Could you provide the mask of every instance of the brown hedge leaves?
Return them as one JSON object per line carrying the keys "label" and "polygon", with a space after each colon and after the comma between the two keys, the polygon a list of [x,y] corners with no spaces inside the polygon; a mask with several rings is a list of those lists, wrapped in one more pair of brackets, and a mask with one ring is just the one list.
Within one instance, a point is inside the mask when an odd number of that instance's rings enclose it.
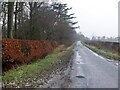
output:
{"label": "brown hedge leaves", "polygon": [[26,40],[10,39],[3,39],[2,42],[2,56],[3,70],[5,70],[6,72],[6,70],[14,67],[14,69],[16,65],[25,64],[25,63],[27,64],[32,62],[30,61],[33,61],[39,58],[43,58],[44,57],[53,51],[60,43],[59,43],[55,41],[36,40]]}

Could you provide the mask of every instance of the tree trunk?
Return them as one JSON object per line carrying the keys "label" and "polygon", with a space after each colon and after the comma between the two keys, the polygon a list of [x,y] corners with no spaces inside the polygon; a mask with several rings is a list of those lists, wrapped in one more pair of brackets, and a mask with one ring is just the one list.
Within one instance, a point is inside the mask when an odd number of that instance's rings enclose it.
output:
{"label": "tree trunk", "polygon": [[3,12],[3,19],[2,23],[3,21],[2,28],[2,33],[3,31],[2,37],[5,38],[6,38],[6,10],[5,12],[6,3],[4,2],[2,6]]}
{"label": "tree trunk", "polygon": [[8,30],[7,34],[7,38],[13,38],[12,34],[13,26],[13,16],[14,6],[14,2],[8,2],[8,21],[7,25],[8,23],[7,30]]}
{"label": "tree trunk", "polygon": [[14,30],[14,38],[16,38],[17,34],[16,36],[17,32],[17,21],[18,9],[18,2],[16,2],[15,13],[15,17]]}

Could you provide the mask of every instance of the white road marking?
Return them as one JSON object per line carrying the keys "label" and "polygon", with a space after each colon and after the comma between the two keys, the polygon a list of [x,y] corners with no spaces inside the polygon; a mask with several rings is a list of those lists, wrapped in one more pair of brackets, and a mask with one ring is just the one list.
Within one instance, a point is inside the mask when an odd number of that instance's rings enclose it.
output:
{"label": "white road marking", "polygon": [[99,57],[99,55],[92,51],[93,50],[87,49],[91,52],[96,56]]}
{"label": "white road marking", "polygon": [[100,58],[105,60],[105,58],[101,56],[99,56]]}
{"label": "white road marking", "polygon": [[118,66],[118,62],[115,62],[115,60],[108,59],[101,56],[89,49],[90,48],[84,47],[87,49],[91,52],[96,56],[104,60],[106,60],[113,63]]}
{"label": "white road marking", "polygon": [[110,62],[112,62],[114,60],[106,59]]}
{"label": "white road marking", "polygon": [[91,50],[87,48],[85,49],[87,49],[96,56],[104,60],[105,60],[105,58],[99,55]]}

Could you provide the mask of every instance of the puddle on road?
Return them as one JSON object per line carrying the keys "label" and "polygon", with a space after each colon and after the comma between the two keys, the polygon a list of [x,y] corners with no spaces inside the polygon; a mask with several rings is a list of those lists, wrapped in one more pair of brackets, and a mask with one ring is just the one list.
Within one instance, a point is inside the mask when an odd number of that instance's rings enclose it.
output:
{"label": "puddle on road", "polygon": [[78,75],[80,76],[75,76],[78,78],[86,78],[84,76]]}

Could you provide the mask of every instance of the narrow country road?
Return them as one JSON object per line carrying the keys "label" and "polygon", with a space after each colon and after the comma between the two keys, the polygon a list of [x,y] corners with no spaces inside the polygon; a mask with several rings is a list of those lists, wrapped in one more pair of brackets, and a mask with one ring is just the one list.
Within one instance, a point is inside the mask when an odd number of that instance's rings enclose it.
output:
{"label": "narrow country road", "polygon": [[70,73],[70,79],[71,81],[69,85],[70,88],[118,88],[118,66],[114,64],[113,63],[108,61],[104,58],[95,53],[84,46],[79,42],[77,42],[75,49],[75,53],[72,63],[72,67]]}
{"label": "narrow country road", "polygon": [[47,84],[46,84],[41,87],[46,88],[79,88],[118,88],[118,65],[116,65],[116,63],[111,62],[101,56],[100,56],[84,46],[78,41],[75,46],[74,50],[74,54],[71,59],[69,63],[67,68],[64,70],[60,72],[59,70],[58,73],[59,74],[51,76],[54,78],[52,78],[47,80]]}

